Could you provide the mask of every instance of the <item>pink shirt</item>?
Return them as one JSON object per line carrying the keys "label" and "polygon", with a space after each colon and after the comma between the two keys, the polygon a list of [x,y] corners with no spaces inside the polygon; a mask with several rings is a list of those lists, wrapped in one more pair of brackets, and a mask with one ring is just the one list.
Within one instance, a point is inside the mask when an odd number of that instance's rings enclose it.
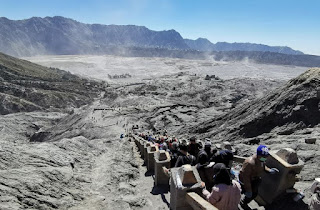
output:
{"label": "pink shirt", "polygon": [[206,197],[209,202],[213,205],[220,210],[238,210],[238,204],[240,203],[241,195],[241,188],[240,184],[236,181],[232,180],[232,185],[220,184],[216,185],[212,188],[212,192],[210,194],[207,190],[203,190],[203,193]]}

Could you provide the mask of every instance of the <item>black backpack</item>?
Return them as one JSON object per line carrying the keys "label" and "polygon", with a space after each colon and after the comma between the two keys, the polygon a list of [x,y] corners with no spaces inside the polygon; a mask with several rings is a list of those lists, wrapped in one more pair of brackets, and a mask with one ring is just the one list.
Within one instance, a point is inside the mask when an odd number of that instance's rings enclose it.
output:
{"label": "black backpack", "polygon": [[182,158],[183,165],[187,164],[194,165],[196,164],[196,160],[195,156],[194,156],[190,154],[187,155]]}

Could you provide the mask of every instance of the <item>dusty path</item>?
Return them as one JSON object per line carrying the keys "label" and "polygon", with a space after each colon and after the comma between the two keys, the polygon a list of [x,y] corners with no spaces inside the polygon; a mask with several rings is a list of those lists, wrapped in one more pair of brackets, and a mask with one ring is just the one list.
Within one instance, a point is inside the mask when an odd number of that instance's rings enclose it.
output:
{"label": "dusty path", "polygon": [[[158,191],[153,191],[154,181],[154,177],[148,174],[141,158],[135,144],[129,141],[129,138],[120,139],[119,134],[124,132],[127,128],[128,121],[132,121],[134,117],[129,117],[126,113],[126,109],[117,108],[119,109],[101,110],[86,112],[85,121],[91,121],[93,127],[99,129],[91,132],[100,132],[101,139],[96,139],[90,140],[100,145],[101,150],[98,155],[94,157],[92,165],[87,168],[88,172],[87,177],[91,183],[85,187],[85,191],[89,192],[87,197],[78,204],[70,209],[149,209],[168,209],[169,196],[168,192],[163,193]],[[99,102],[95,102],[91,107],[103,107]]]}
{"label": "dusty path", "polygon": [[167,203],[168,205],[169,198],[168,193],[161,195],[153,195],[152,193],[154,180],[152,176],[146,175],[146,168],[142,166],[143,162],[140,158],[135,146],[133,143],[128,141],[128,137],[114,144],[109,144],[110,148],[106,149],[104,153],[96,157],[89,176],[91,184],[85,189],[91,194],[77,205],[70,209],[147,209],[169,209]]}

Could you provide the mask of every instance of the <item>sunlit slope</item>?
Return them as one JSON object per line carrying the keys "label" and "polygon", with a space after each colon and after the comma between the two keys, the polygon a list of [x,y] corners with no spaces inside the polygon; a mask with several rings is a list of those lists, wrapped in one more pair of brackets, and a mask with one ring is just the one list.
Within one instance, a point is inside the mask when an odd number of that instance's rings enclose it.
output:
{"label": "sunlit slope", "polygon": [[19,59],[0,53],[0,97],[2,102],[0,106],[0,113],[5,114],[22,111],[31,111],[52,108],[59,108],[78,107],[90,102],[95,97],[99,94],[102,85],[96,82],[90,81],[71,74],[68,72],[53,68],[44,67],[24,60]]}
{"label": "sunlit slope", "polygon": [[246,104],[231,111],[227,114],[198,125],[190,129],[196,133],[205,133],[211,136],[219,135],[229,139],[240,138],[238,137],[251,138],[266,133],[273,132],[277,134],[290,134],[300,129],[317,126],[320,122],[320,112],[319,108],[320,104],[320,68],[312,68],[296,78],[291,80],[284,86],[273,91],[264,97]]}

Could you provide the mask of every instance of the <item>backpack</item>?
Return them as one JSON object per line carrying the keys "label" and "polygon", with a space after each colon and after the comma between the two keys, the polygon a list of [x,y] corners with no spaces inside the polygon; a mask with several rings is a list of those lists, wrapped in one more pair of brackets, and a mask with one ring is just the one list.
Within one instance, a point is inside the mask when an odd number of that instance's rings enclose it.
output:
{"label": "backpack", "polygon": [[195,156],[188,154],[190,155],[186,155],[182,160],[184,166],[186,164],[195,165],[196,164],[196,160]]}
{"label": "backpack", "polygon": [[197,157],[197,163],[205,164],[205,163],[209,161],[209,158],[207,152],[204,150],[200,150]]}
{"label": "backpack", "polygon": [[175,167],[179,167],[186,164],[189,164],[193,166],[196,164],[196,159],[193,155],[187,154],[189,155],[180,155],[177,160],[176,165]]}

